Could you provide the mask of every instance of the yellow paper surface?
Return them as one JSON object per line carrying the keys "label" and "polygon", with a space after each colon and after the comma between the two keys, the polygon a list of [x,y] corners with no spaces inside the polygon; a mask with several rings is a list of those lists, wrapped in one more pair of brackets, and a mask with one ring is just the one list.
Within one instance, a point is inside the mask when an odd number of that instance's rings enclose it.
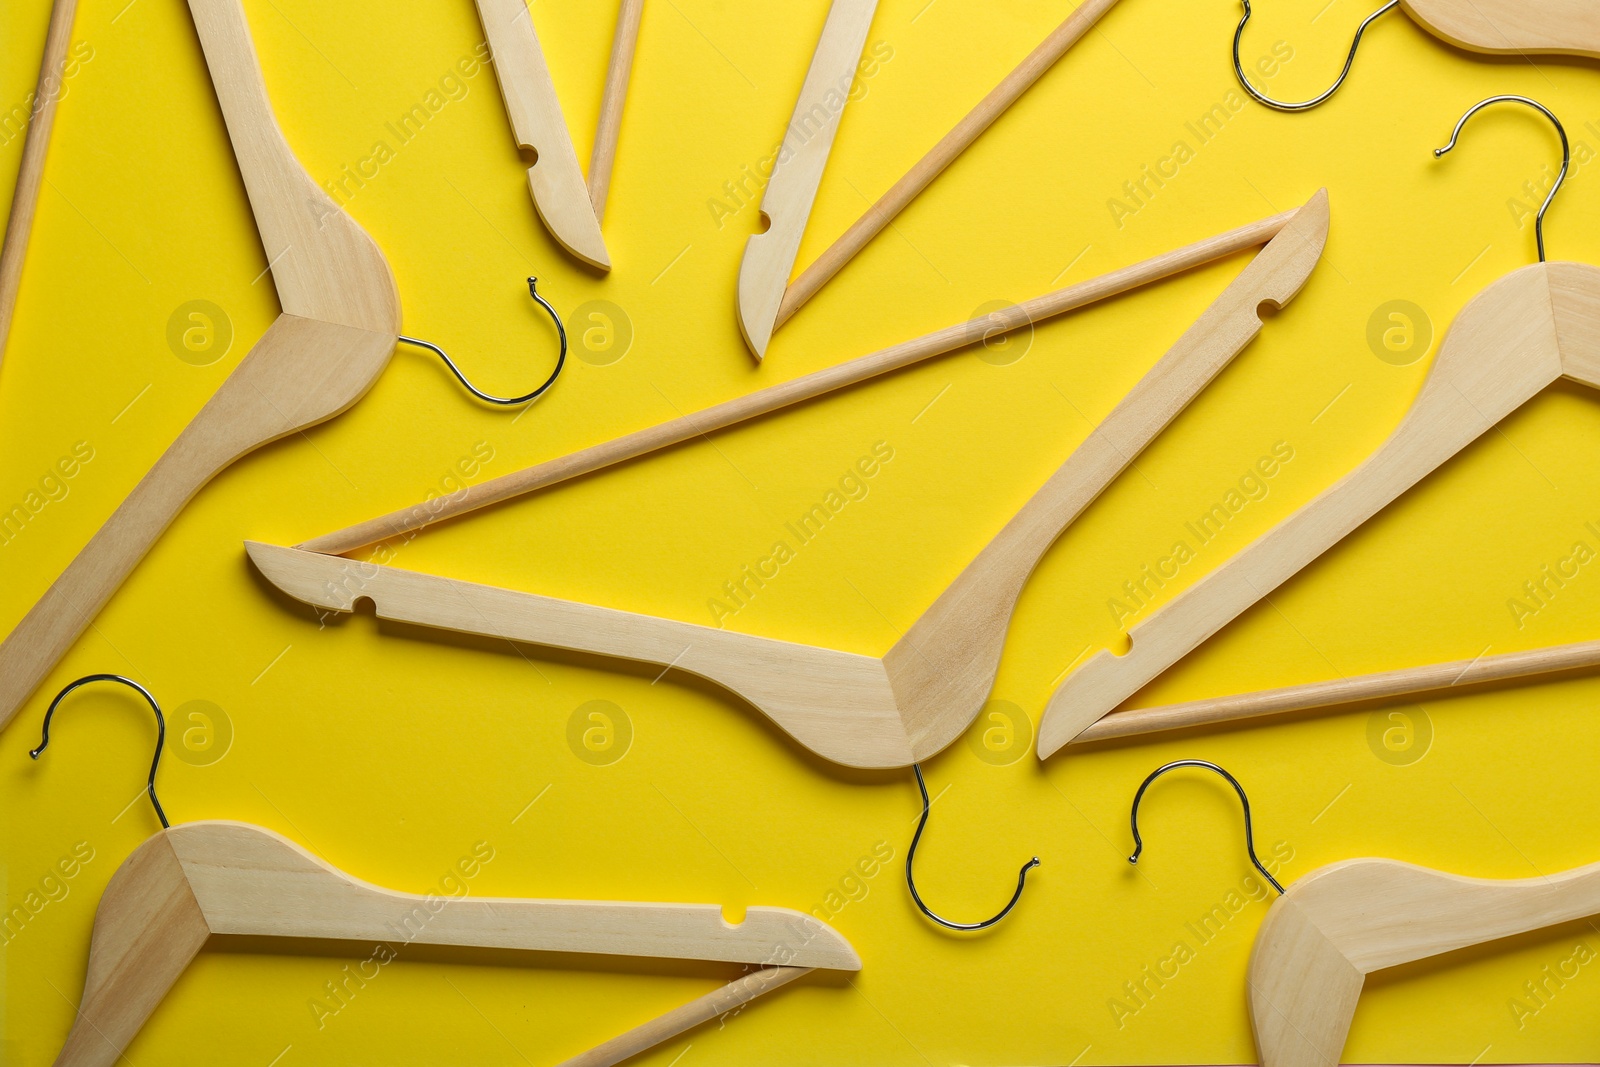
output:
{"label": "yellow paper surface", "polygon": [[[1166,781],[1148,797],[1146,860],[1130,871],[1127,804],[1144,773],[1174,757],[1220,760],[1251,789],[1263,852],[1280,851],[1288,880],[1334,860],[1376,854],[1484,877],[1532,878],[1600,859],[1597,682],[1584,678],[1063,755],[1043,766],[1024,748],[1062,675],[1342,476],[1383,439],[1413,399],[1445,328],[1474,293],[1534,257],[1531,212],[1558,158],[1555,137],[1533,114],[1497,108],[1442,162],[1431,156],[1465,108],[1491,93],[1530,93],[1564,115],[1581,162],[1549,225],[1552,256],[1600,263],[1600,71],[1589,61],[1488,59],[1447,48],[1399,12],[1373,26],[1348,87],[1320,111],[1285,117],[1244,101],[1226,61],[1237,10],[1224,0],[1123,3],[799,315],[754,366],[733,317],[738,258],[757,221],[755,173],[787,121],[828,4],[650,0],[604,229],[616,270],[600,279],[563,254],[536,219],[491,68],[459,73],[484,38],[473,5],[248,2],[246,7],[280,124],[309,174],[331,187],[391,260],[410,332],[444,345],[485,389],[513,392],[547,373],[552,341],[521,280],[532,273],[575,331],[571,368],[547,398],[519,417],[472,403],[428,354],[402,348],[368,396],[337,420],[259,451],[218,477],[187,509],[0,739],[0,881],[7,910],[28,910],[0,947],[1,1063],[49,1063],[72,1022],[98,897],[115,868],[159,824],[140,794],[154,729],[141,704],[110,689],[73,697],[41,762],[28,761],[48,695],[82,673],[128,671],[153,688],[172,718],[159,792],[173,820],[240,819],[277,830],[362,879],[423,893],[487,845],[471,894],[788,905],[829,919],[865,960],[858,976],[818,975],[647,1054],[646,1064],[1149,1064],[1254,1062],[1243,976],[1267,901],[1252,898],[1233,794],[1202,774]],[[1043,859],[1016,914],[985,937],[948,937],[915,914],[901,876],[918,800],[910,773],[852,774],[805,754],[738,699],[675,672],[316,616],[272,592],[243,556],[245,538],[288,544],[874,350],[1300,204],[1325,185],[1333,198],[1328,252],[1303,292],[1049,552],[1021,599],[989,713],[926,770],[937,801],[918,872],[933,905],[963,919],[991,913],[1029,855]],[[1034,330],[456,523],[403,547],[403,567],[872,655],[883,653],[1242,267],[1242,256]],[[0,632],[16,624],[277,314],[271,279],[185,5],[167,0],[83,0],[73,38],[89,50],[67,82],[0,388],[0,510],[27,507],[29,520],[0,543]],[[1563,384],[1528,405],[1153,685],[1140,702],[1167,702],[1595,638],[1600,561],[1533,602],[1523,586],[1600,540],[1600,403]],[[730,979],[734,969],[401,949],[377,967],[372,946],[228,944],[203,953],[128,1051],[133,1064],[556,1063]],[[798,260],[809,263],[1068,12],[1065,3],[882,0],[868,40],[879,60],[846,112]],[[1580,923],[1372,979],[1345,1055],[1352,1062],[1559,1062],[1600,1055],[1596,926]],[[1356,0],[1276,0],[1246,35],[1246,62],[1274,56],[1271,92],[1303,98],[1327,85],[1366,6]],[[541,0],[532,10],[581,160],[592,143],[617,5]],[[742,603],[725,591],[876,445],[894,455],[813,542]],[[24,103],[35,79],[48,4],[0,2],[0,107]],[[1203,547],[1184,527],[1237,487],[1254,497]],[[1124,589],[1186,538],[1195,558],[1136,601]],[[7,200],[23,144],[10,126],[0,144]],[[1275,449],[1293,456],[1262,484],[1240,480]]]}

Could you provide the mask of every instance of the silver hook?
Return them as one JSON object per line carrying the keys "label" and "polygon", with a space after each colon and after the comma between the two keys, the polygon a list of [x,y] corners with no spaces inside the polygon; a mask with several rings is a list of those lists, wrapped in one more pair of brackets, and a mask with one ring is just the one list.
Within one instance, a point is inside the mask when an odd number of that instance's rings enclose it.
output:
{"label": "silver hook", "polygon": [[1276,100],[1266,96],[1253,86],[1244,70],[1240,54],[1243,34],[1252,17],[1251,0],[1242,0],[1244,13],[1235,33],[1233,45],[1233,63],[1236,75],[1241,85],[1249,95],[1259,102],[1271,108],[1286,112],[1301,112],[1311,110],[1327,100],[1338,91],[1348,77],[1364,34],[1370,25],[1381,16],[1398,6],[1401,0],[1391,0],[1361,23],[1356,33],[1342,71],[1333,86],[1315,98],[1301,103],[1291,103]]}
{"label": "silver hook", "polygon": [[959,931],[977,931],[991,927],[1003,920],[1014,908],[1020,900],[1028,872],[1041,864],[1036,856],[1021,867],[1016,888],[1009,902],[994,917],[975,923],[960,923],[945,919],[928,908],[919,894],[915,884],[913,869],[915,854],[928,820],[931,804],[919,763],[913,766],[922,801],[922,812],[908,852],[906,864],[906,880],[912,897],[918,909],[932,921],[946,928]]}
{"label": "silver hook", "polygon": [[41,743],[28,754],[36,761],[49,743],[49,728],[53,714],[64,698],[78,688],[91,683],[106,681],[115,682],[133,688],[145,698],[154,713],[158,728],[158,738],[147,781],[147,792],[163,828],[170,828],[170,824],[156,795],[155,780],[164,743],[165,731],[164,718],[158,703],[152,694],[140,684],[123,676],[112,674],[96,674],[77,679],[58,693],[49,706],[44,717]]}
{"label": "silver hook", "polygon": [[1172,762],[1157,769],[1146,778],[1137,791],[1131,810],[1131,824],[1135,848],[1129,859],[1130,864],[1137,864],[1143,850],[1143,843],[1138,824],[1139,807],[1146,791],[1157,778],[1172,770],[1189,767],[1201,768],[1215,772],[1231,784],[1238,795],[1243,809],[1246,845],[1249,858],[1255,867],[1280,895],[1284,893],[1283,887],[1267,870],[1257,856],[1254,843],[1251,811],[1249,799],[1241,784],[1224,768],[1208,761],[1191,759]]}
{"label": "silver hook", "polygon": [[1434,151],[1435,158],[1441,158],[1456,147],[1462,130],[1470,119],[1480,111],[1493,104],[1508,102],[1524,104],[1540,112],[1554,124],[1562,143],[1563,155],[1562,167],[1557,179],[1536,216],[1536,234],[1540,263],[1547,262],[1544,229],[1545,215],[1567,178],[1570,166],[1571,154],[1569,138],[1561,121],[1552,111],[1537,101],[1527,97],[1507,94],[1488,98],[1473,106],[1458,122],[1447,145]]}
{"label": "silver hook", "polygon": [[558,313],[536,290],[536,278],[527,278],[530,295],[549,315],[558,331],[560,345],[555,368],[547,379],[533,391],[522,396],[510,398],[497,397],[481,391],[470,382],[447,353],[438,346],[426,341],[406,336],[398,336],[399,342],[427,349],[438,355],[464,387],[479,399],[488,403],[504,406],[513,406],[525,404],[539,397],[551,387],[562,372],[568,350],[568,340],[564,326]]}

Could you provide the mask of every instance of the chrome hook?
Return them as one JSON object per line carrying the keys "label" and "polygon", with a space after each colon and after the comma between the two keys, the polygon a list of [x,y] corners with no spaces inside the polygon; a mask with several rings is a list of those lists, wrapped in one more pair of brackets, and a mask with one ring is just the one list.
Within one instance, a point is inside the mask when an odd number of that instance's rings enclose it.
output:
{"label": "chrome hook", "polygon": [[990,918],[976,923],[960,923],[945,919],[928,908],[916,888],[913,870],[915,854],[929,817],[931,804],[923,775],[919,763],[913,766],[922,801],[922,812],[908,852],[906,864],[906,881],[912,897],[917,907],[927,918],[948,929],[971,932],[986,929],[1000,922],[1015,908],[1021,897],[1028,872],[1041,864],[1039,858],[1034,857],[1020,868],[1015,891],[1009,902],[996,914]]}
{"label": "chrome hook", "polygon": [[1547,262],[1544,229],[1546,213],[1567,179],[1570,167],[1571,153],[1569,138],[1562,122],[1551,110],[1537,101],[1527,97],[1507,94],[1488,98],[1473,106],[1458,122],[1447,145],[1434,151],[1435,158],[1441,158],[1456,147],[1461,133],[1468,121],[1481,110],[1496,103],[1521,103],[1534,109],[1546,116],[1554,125],[1562,142],[1563,160],[1559,175],[1536,216],[1536,236],[1540,263]]}
{"label": "chrome hook", "polygon": [[1156,779],[1170,771],[1183,768],[1194,767],[1210,770],[1221,776],[1234,788],[1242,804],[1247,852],[1252,864],[1281,896],[1285,890],[1258,859],[1254,844],[1252,819],[1249,799],[1241,784],[1224,768],[1209,761],[1190,759],[1171,762],[1157,769],[1146,778],[1137,791],[1131,808],[1131,824],[1135,848],[1129,859],[1130,864],[1137,864],[1143,850],[1143,843],[1138,824],[1138,815],[1141,802],[1147,790]]}
{"label": "chrome hook", "polygon": [[1283,112],[1301,112],[1313,109],[1332,97],[1342,86],[1350,74],[1359,46],[1368,27],[1380,17],[1399,5],[1400,0],[1390,0],[1361,23],[1356,32],[1342,71],[1333,86],[1313,99],[1299,103],[1282,102],[1268,97],[1253,86],[1244,70],[1241,58],[1241,46],[1243,34],[1252,17],[1251,0],[1242,0],[1244,14],[1236,30],[1233,45],[1233,63],[1236,75],[1242,87],[1252,98],[1269,107]]}
{"label": "chrome hook", "polygon": [[145,698],[154,713],[158,728],[158,738],[147,781],[147,793],[164,829],[171,826],[156,795],[155,781],[165,737],[165,724],[163,715],[156,699],[145,687],[126,677],[113,674],[94,674],[79,679],[66,686],[52,701],[47,709],[43,722],[41,743],[28,754],[36,761],[49,743],[49,729],[52,717],[61,701],[76,689],[91,683],[106,681],[115,682],[133,688]]}
{"label": "chrome hook", "polygon": [[568,350],[568,338],[559,314],[536,290],[536,277],[529,277],[527,281],[530,295],[548,314],[558,330],[559,340],[559,350],[555,368],[547,379],[533,391],[522,396],[510,398],[497,397],[483,392],[473,385],[443,349],[427,341],[400,335],[396,341],[432,351],[439,356],[462,385],[477,398],[488,403],[504,406],[515,406],[525,404],[538,398],[551,387],[562,372]]}

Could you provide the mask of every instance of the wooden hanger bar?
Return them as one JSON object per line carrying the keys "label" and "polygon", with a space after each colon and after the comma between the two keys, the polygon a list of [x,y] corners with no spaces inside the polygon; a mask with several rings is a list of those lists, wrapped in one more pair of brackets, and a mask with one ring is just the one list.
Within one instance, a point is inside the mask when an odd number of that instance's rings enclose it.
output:
{"label": "wooden hanger bar", "polygon": [[476,0],[481,22],[492,53],[493,64],[518,146],[537,155],[527,174],[535,207],[548,230],[565,249],[588,265],[607,272],[611,265],[595,210],[555,90],[550,71],[533,25],[526,0]]}
{"label": "wooden hanger bar", "polygon": [[372,602],[379,618],[662,665],[706,678],[740,695],[807,748],[837,763],[860,768],[902,767],[939,753],[967,729],[992,689],[1015,603],[1038,561],[1073,521],[1262,329],[1262,305],[1284,306],[1297,294],[1321,257],[1329,224],[1327,193],[1320,191],[1245,269],[882,659],[764,638],[438,577],[318,553],[251,543],[246,547],[259,571],[287,594],[325,610],[350,612],[361,599]]}
{"label": "wooden hanger bar", "polygon": [[1360,859],[1326,866],[1295,881],[1270,909],[1252,951],[1248,978],[1252,1023],[1263,1067],[1328,1067],[1339,1063],[1367,974],[1600,913],[1600,863],[1551,876],[1512,881],[1466,878],[1390,860]]}
{"label": "wooden hanger bar", "polygon": [[1600,389],[1600,269],[1579,263],[1540,263],[1500,279],[1472,301],[1455,321],[1413,407],[1391,436],[1361,467],[1130,630],[1130,651],[1120,656],[1102,650],[1066,679],[1050,699],[1040,730],[1038,756],[1047,758],[1334,545],[1493,426],[1562,377]]}
{"label": "wooden hanger bar", "polygon": [[[164,830],[148,840],[115,872],[97,911],[83,999],[56,1067],[112,1067],[212,935],[339,940],[581,953],[752,964],[802,972],[817,967],[859,971],[859,956],[837,932],[809,915],[780,908],[752,907],[738,926],[726,922],[717,906],[701,905],[424,896],[385,890],[347,875],[269,830],[238,822],[196,822]],[[647,1033],[663,1032],[662,1041],[694,1024],[682,1008],[672,1023]],[[760,971],[739,981],[749,986],[799,976]],[[647,1034],[634,1031],[635,1044]],[[619,1062],[601,1057],[594,1064]]]}
{"label": "wooden hanger bar", "polygon": [[37,86],[30,104],[31,114],[3,243],[0,247],[0,364],[3,360],[18,297],[22,270],[40,195],[48,146],[63,88],[62,79],[77,7],[77,0],[55,0],[50,17]]}
{"label": "wooden hanger bar", "polygon": [[1402,0],[1402,7],[1424,27],[1452,44],[1471,50],[1495,54],[1570,54],[1600,58],[1600,8],[1588,0]]}
{"label": "wooden hanger bar", "polygon": [[622,0],[614,39],[588,178],[588,186],[597,222],[603,222],[620,134],[621,120],[630,81],[642,19],[644,0]]}
{"label": "wooden hanger bar", "polygon": [[299,547],[317,553],[344,554],[501,502],[765,415],[966,347],[1003,331],[1035,323],[1111,298],[1269,242],[1296,216],[1298,210],[1280,214],[1091,280],[1070,286],[1006,311],[968,322],[784,383],[473,486],[448,498],[419,504],[302,543]]}
{"label": "wooden hanger bar", "polygon": [[[757,359],[764,357],[778,311],[840,122],[878,0],[832,0],[828,16],[789,124],[785,129],[775,167],[763,194],[760,215],[767,229],[748,238],[740,270],[738,289],[739,322],[744,338]],[[837,109],[828,105],[829,97],[840,100]]]}
{"label": "wooden hanger bar", "polygon": [[1165,706],[1118,711],[1108,715],[1079,733],[1070,744],[1082,744],[1272,716],[1296,711],[1330,708],[1366,701],[1425,695],[1447,695],[1449,691],[1486,683],[1547,676],[1600,667],[1600,640],[1352,677],[1238,695],[1213,698]]}
{"label": "wooden hanger bar", "polygon": [[1082,4],[910,170],[786,289],[771,332],[780,328],[930,184],[1115,6],[1118,0],[1083,0]]}
{"label": "wooden hanger bar", "polygon": [[398,336],[400,313],[394,280],[380,252],[361,228],[301,169],[275,122],[240,0],[191,0],[190,6],[273,275],[282,314],[100,530],[0,646],[0,729],[60,660],[174,518],[208,480],[239,457],[264,444],[337,415],[361,398],[387,364]]}

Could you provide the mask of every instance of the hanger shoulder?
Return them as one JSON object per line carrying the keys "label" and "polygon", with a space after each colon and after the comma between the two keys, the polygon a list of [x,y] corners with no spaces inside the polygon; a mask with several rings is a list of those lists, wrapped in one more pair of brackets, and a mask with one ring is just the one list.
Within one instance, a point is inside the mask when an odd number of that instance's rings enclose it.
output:
{"label": "hanger shoulder", "polygon": [[833,0],[790,122],[783,132],[771,178],[762,195],[761,212],[769,228],[748,238],[739,275],[738,300],[740,328],[757,359],[765,354],[842,115],[878,0]]}
{"label": "hanger shoulder", "polygon": [[477,0],[482,26],[491,49],[495,71],[517,144],[538,156],[528,172],[530,188],[536,208],[549,231],[575,257],[602,271],[612,267],[597,217],[526,0]]}
{"label": "hanger shoulder", "polygon": [[478,899],[402,893],[379,888],[345,874],[273,832],[242,823],[202,822],[175,827],[168,836],[208,927],[217,934],[348,940],[398,939],[410,943],[850,969],[859,969],[859,958],[839,933],[809,916],[782,908],[751,908],[740,925],[726,923],[718,906],[706,905],[523,899]]}
{"label": "hanger shoulder", "polygon": [[1250,1016],[1262,1067],[1327,1067],[1338,1064],[1366,977],[1334,946],[1290,896],[1284,896],[1274,901],[1253,945],[1248,972]]}
{"label": "hanger shoulder", "polygon": [[1563,374],[1546,268],[1537,264],[1501,279],[1473,300],[1454,323],[1414,405],[1388,440],[1349,475],[1129,631],[1132,647],[1122,657],[1103,650],[1062,683],[1049,702],[1040,732],[1040,757],[1048,757],[1339,541]]}
{"label": "hanger shoulder", "polygon": [[56,1063],[57,1067],[112,1067],[211,934],[165,831],[145,841],[120,867],[105,890],[96,913],[83,997],[72,1027]]}
{"label": "hanger shoulder", "polygon": [[973,714],[992,690],[1015,604],[1038,561],[1075,520],[1260,332],[1262,304],[1286,305],[1298,294],[1321,257],[1329,229],[1329,205],[1326,190],[1317,193],[1254,259],[1144,377],[904,635],[885,659],[919,759],[942,750],[971,723]]}
{"label": "hanger shoulder", "polygon": [[1442,38],[1458,46],[1475,51],[1500,54],[1561,54],[1600,57],[1600,10],[1589,0],[1403,0],[1403,6],[1412,17]]}
{"label": "hanger shoulder", "polygon": [[286,313],[393,335],[399,333],[399,299],[389,266],[369,236],[303,170],[286,141],[273,112],[241,0],[190,0],[189,4],[261,237],[281,306]]}
{"label": "hanger shoulder", "polygon": [[871,768],[904,767],[913,762],[882,662],[875,658],[620,611],[250,541],[246,548],[257,569],[285,593],[322,610],[349,612],[360,599],[374,602],[378,618],[667,666],[708,679],[739,694],[810,750],[844,765]]}

